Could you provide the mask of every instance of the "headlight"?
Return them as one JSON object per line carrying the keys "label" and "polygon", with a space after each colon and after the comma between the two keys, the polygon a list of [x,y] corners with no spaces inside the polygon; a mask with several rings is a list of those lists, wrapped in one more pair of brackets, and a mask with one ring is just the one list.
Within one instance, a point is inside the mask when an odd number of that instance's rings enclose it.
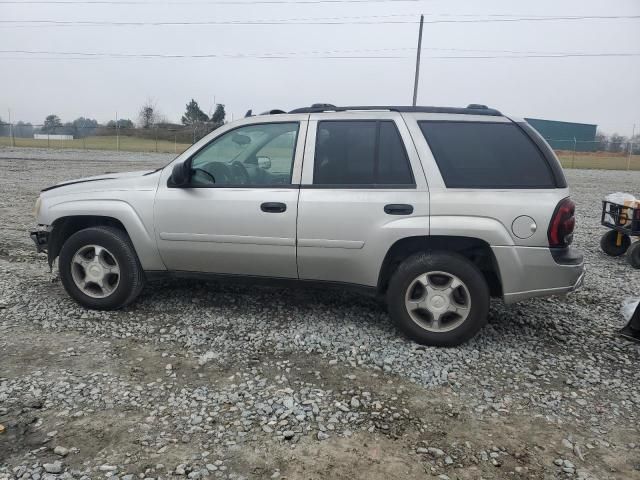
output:
{"label": "headlight", "polygon": [[33,212],[35,217],[37,218],[39,214],[41,205],[41,197],[39,196],[36,201],[35,203]]}

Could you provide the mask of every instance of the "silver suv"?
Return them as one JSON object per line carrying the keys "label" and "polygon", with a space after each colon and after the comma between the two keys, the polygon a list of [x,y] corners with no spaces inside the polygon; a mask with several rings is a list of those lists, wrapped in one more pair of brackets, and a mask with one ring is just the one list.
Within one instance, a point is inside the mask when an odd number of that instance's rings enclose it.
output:
{"label": "silver suv", "polygon": [[86,308],[118,309],[136,300],[146,281],[159,275],[265,279],[358,286],[385,296],[391,318],[410,337],[427,345],[454,346],[474,336],[487,321],[490,296],[502,298],[506,304],[533,297],[568,293],[582,284],[583,257],[570,247],[575,222],[574,207],[561,166],[547,143],[526,123],[479,104],[463,108],[417,107],[340,107],[318,104],[286,113],[276,110],[226,124],[186,150],[168,165],[153,171],[111,174],[62,183],[43,190],[35,206],[39,229],[31,234],[39,250],[47,250],[50,267],[57,257],[60,277],[67,293]]}

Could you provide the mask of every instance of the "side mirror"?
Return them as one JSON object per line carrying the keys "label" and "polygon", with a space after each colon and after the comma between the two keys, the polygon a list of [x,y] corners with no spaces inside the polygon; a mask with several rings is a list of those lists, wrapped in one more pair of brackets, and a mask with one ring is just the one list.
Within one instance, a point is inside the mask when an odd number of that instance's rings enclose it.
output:
{"label": "side mirror", "polygon": [[263,169],[268,171],[271,167],[271,159],[268,157],[260,156],[262,157],[258,157],[258,166]]}
{"label": "side mirror", "polygon": [[191,177],[191,169],[189,160],[175,164],[173,168],[171,176],[169,180],[172,187],[184,187],[188,185],[190,181]]}

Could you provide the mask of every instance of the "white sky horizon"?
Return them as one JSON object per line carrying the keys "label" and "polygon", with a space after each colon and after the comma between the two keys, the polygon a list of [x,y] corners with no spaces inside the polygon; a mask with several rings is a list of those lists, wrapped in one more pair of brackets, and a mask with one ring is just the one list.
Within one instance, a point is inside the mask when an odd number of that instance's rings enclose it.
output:
{"label": "white sky horizon", "polygon": [[[639,0],[581,0],[518,2],[504,0],[468,1],[437,0],[295,3],[257,3],[246,0],[244,5],[202,0],[184,2],[153,0],[118,5],[113,2],[100,4],[10,3],[0,1],[0,116],[6,122],[11,108],[11,120],[40,124],[48,114],[57,114],[65,123],[83,115],[105,123],[117,116],[137,121],[137,112],[148,97],[155,100],[158,110],[172,122],[179,123],[187,102],[194,97],[206,113],[213,111],[214,102],[226,104],[227,119],[242,117],[248,109],[259,112],[275,108],[286,110],[321,102],[343,105],[411,105],[418,23],[312,25],[304,24],[266,25],[54,25],[5,23],[20,20],[123,22],[212,22],[336,18],[328,21],[416,21],[425,12],[427,21],[497,19],[496,15],[534,16],[640,16]],[[640,54],[640,18],[593,19],[471,23],[425,23],[418,105],[461,106],[480,102],[512,116],[597,124],[601,131],[631,136],[633,125],[640,131],[640,56],[617,56],[542,58],[432,58],[447,56],[484,56],[556,54]],[[222,55],[214,58],[114,58],[99,56],[13,53],[17,51],[87,53],[137,55]],[[385,58],[308,58],[313,57],[376,56]],[[288,58],[254,58],[285,53]],[[246,55],[237,59],[226,55]]]}

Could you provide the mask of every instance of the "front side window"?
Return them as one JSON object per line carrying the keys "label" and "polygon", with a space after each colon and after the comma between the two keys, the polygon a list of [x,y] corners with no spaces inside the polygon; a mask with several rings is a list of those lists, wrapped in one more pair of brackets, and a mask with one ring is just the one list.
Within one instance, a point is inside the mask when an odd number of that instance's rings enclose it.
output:
{"label": "front side window", "polygon": [[314,164],[313,185],[340,186],[374,186],[415,185],[402,139],[393,121],[347,121],[322,121],[318,122]]}
{"label": "front side window", "polygon": [[249,125],[232,130],[217,138],[193,156],[191,161],[192,175],[192,185],[197,186],[261,186],[290,184],[291,182],[297,137],[299,125],[296,121],[289,123],[270,123]]}
{"label": "front side window", "polygon": [[512,123],[487,123],[451,121],[421,121],[419,125],[431,149],[447,187],[452,188],[555,188],[555,181],[549,165],[539,149],[520,127]]}

